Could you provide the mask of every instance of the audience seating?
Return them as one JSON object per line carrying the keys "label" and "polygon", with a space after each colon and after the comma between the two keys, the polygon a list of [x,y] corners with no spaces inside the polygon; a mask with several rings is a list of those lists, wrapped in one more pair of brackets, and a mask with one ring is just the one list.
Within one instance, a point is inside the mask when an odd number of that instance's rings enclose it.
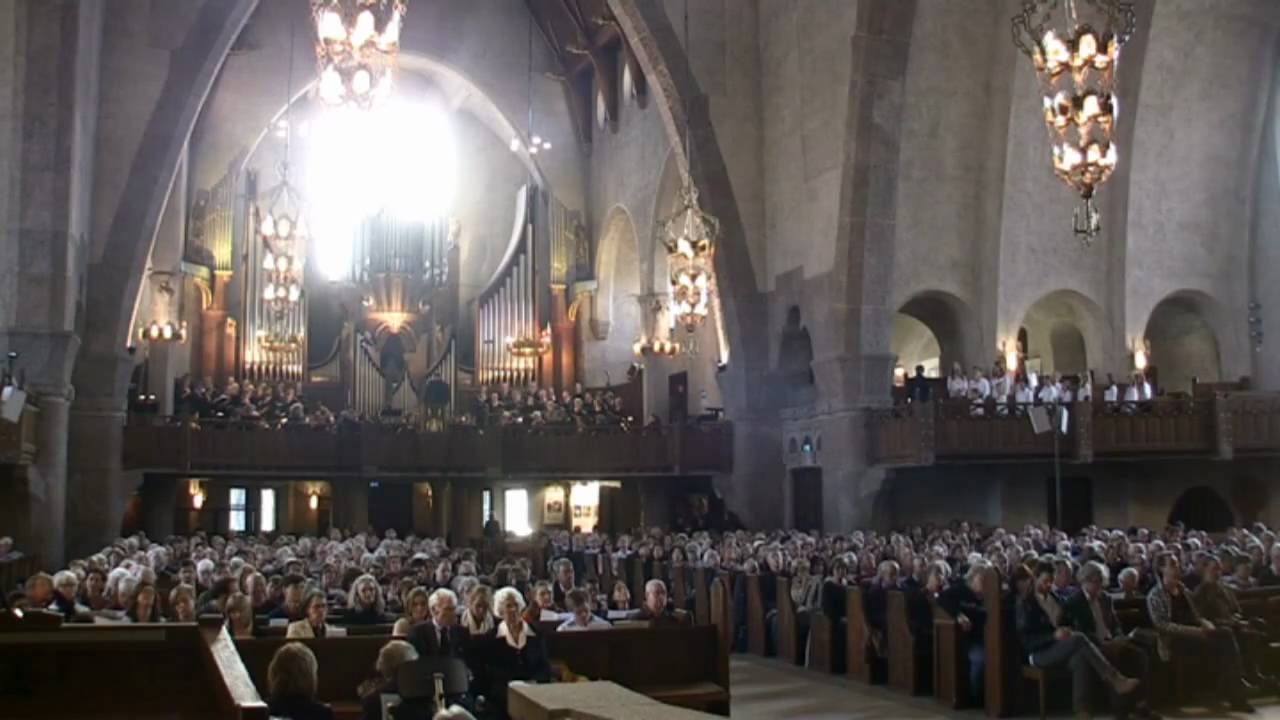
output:
{"label": "audience seating", "polygon": [[819,609],[811,614],[810,621],[808,667],[826,673],[843,675],[846,671],[846,658],[845,643],[847,635],[845,612],[845,592],[843,587],[834,583],[828,582],[822,586]]}
{"label": "audience seating", "polygon": [[21,584],[30,576],[39,571],[41,566],[37,556],[25,555],[16,559],[0,562],[0,592],[6,594],[21,589]]}
{"label": "audience seating", "polygon": [[776,639],[776,653],[779,658],[796,665],[803,665],[805,657],[805,639],[802,633],[797,612],[791,597],[790,589],[791,579],[783,577],[776,577],[776,587],[777,608],[775,625]]}
{"label": "audience seating", "polygon": [[885,660],[876,653],[871,640],[871,629],[867,621],[865,601],[866,592],[861,586],[847,587],[846,594],[847,631],[846,640],[846,666],[849,677],[868,684],[878,684],[886,682],[887,666]]}
{"label": "audience seating", "polygon": [[935,700],[950,708],[957,709],[963,706],[968,694],[968,657],[962,631],[957,622],[938,606],[934,605],[932,609],[934,618],[933,635],[933,684]]}
{"label": "audience seating", "polygon": [[[701,567],[696,567],[693,572],[694,611],[696,624],[701,625],[712,624],[712,617],[709,587],[708,569]],[[731,597],[731,591],[726,593]]]}
{"label": "audience seating", "polygon": [[[193,624],[144,625],[77,625],[48,627],[43,618],[33,623],[24,622],[0,627],[0,716],[7,718],[138,718],[144,720],[167,718],[230,718],[242,720],[267,720],[266,705],[251,684],[228,636],[219,628],[203,628]],[[32,629],[45,624],[45,630]]]}
{"label": "audience seating", "polygon": [[768,653],[768,643],[766,623],[767,608],[765,604],[761,585],[762,581],[761,576],[753,574],[743,575],[742,580],[745,584],[747,615],[747,626],[748,652],[765,657]]}
{"label": "audience seating", "polygon": [[[372,676],[378,653],[390,638],[383,635],[299,640],[315,653],[319,669],[318,684],[318,700],[330,704],[338,718],[359,718],[361,710],[357,687]],[[283,645],[291,641],[281,637],[263,637],[248,639],[236,639],[235,645],[255,686],[263,697],[268,697],[267,670],[274,653]]]}
{"label": "audience seating", "polygon": [[[928,638],[927,642],[920,642],[911,628],[908,607],[908,602],[912,600],[908,592],[892,591],[888,593],[887,617],[888,685],[911,695],[928,694],[932,689],[932,653],[923,656],[918,652],[921,647],[932,648],[933,638]],[[913,601],[927,602],[921,595]]]}

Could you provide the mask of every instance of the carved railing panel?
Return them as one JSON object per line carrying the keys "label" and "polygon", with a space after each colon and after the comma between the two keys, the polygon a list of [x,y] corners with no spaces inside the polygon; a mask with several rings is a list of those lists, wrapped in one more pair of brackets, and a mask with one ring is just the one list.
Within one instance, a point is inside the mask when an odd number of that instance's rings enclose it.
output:
{"label": "carved railing panel", "polygon": [[1233,448],[1237,451],[1251,452],[1280,450],[1280,394],[1239,393],[1230,395],[1224,398],[1228,415]]}
{"label": "carved railing panel", "polygon": [[1092,442],[1095,455],[1161,454],[1208,453],[1214,450],[1213,403],[1187,400],[1157,400],[1137,405],[1096,405],[1092,418]]}

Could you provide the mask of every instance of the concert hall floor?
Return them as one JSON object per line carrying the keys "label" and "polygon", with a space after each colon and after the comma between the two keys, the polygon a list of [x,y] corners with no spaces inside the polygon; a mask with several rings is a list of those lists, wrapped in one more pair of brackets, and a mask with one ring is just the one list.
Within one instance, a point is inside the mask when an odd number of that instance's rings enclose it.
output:
{"label": "concert hall floor", "polygon": [[[911,698],[882,687],[870,687],[835,676],[825,676],[773,660],[735,653],[730,659],[733,720],[861,720],[875,718],[890,718],[896,720],[938,720],[956,718],[975,720],[987,717],[979,711],[948,711],[928,698]],[[1280,698],[1263,697],[1253,700],[1259,711],[1257,715],[1229,714],[1220,709],[1190,707],[1176,711],[1162,711],[1165,717],[1202,719],[1225,718],[1280,720]],[[1070,717],[1070,713],[1060,712],[1050,717]],[[1024,713],[1019,717],[1034,718],[1034,713]],[[1112,716],[1099,714],[1099,719]]]}

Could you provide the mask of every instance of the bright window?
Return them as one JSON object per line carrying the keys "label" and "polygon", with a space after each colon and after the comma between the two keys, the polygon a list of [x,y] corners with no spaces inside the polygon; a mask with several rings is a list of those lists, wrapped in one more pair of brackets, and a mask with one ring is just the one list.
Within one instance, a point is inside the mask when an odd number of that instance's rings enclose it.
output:
{"label": "bright window", "polygon": [[261,489],[260,494],[259,523],[258,530],[262,532],[273,532],[276,528],[276,491],[273,489]]}
{"label": "bright window", "polygon": [[232,487],[229,492],[229,530],[233,532],[244,532],[246,528],[247,511],[246,507],[247,497],[247,492],[245,488],[240,488]]}
{"label": "bright window", "polygon": [[528,536],[533,532],[529,524],[529,509],[528,492],[524,489],[507,489],[504,494],[505,507],[504,511],[505,529],[518,536]]}
{"label": "bright window", "polygon": [[490,518],[492,511],[492,491],[488,489],[484,489],[482,492],[482,523],[487,523]]}

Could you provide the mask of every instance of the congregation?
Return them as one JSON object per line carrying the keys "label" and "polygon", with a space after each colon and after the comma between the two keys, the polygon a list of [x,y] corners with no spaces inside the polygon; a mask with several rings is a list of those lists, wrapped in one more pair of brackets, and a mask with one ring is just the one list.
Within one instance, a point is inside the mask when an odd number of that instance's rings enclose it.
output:
{"label": "congregation", "polygon": [[[958,522],[945,527],[919,526],[892,533],[819,534],[796,531],[668,532],[655,528],[615,536],[557,531],[536,534],[523,552],[493,554],[493,548],[452,548],[440,539],[332,531],[324,537],[246,535],[171,537],[155,543],[140,535],[126,538],[53,574],[35,573],[3,598],[8,608],[55,612],[71,623],[195,622],[200,616],[220,615],[236,639],[283,632],[287,638],[310,639],[371,632],[389,637],[369,685],[360,688],[372,718],[397,665],[418,657],[446,656],[464,659],[470,677],[467,692],[453,700],[501,718],[508,681],[547,682],[553,676],[542,633],[606,628],[629,623],[687,625],[696,598],[688,596],[678,608],[667,590],[695,569],[735,581],[731,641],[743,650],[748,626],[745,577],[759,576],[772,645],[780,642],[773,577],[784,577],[803,637],[810,619],[843,588],[862,587],[872,653],[884,653],[888,592],[907,593],[910,623],[932,626],[931,605],[940,608],[965,630],[971,697],[982,704],[984,649],[981,573],[993,568],[1004,581],[1019,638],[1030,666],[1071,670],[1076,714],[1086,717],[1095,703],[1091,688],[1106,682],[1120,716],[1157,717],[1146,682],[1155,664],[1178,656],[1210,654],[1218,674],[1218,696],[1237,711],[1249,711],[1248,692],[1277,687],[1263,667],[1268,627],[1241,614],[1236,592],[1280,585],[1280,549],[1275,532],[1259,524],[1217,536],[1175,525],[1163,530],[1086,528],[1073,535],[1041,525],[1013,531]],[[1147,633],[1123,633],[1111,603],[1143,597],[1154,627]],[[644,598],[633,597],[624,568],[637,561],[644,567]],[[600,577],[620,578],[608,587],[599,586]]]}

